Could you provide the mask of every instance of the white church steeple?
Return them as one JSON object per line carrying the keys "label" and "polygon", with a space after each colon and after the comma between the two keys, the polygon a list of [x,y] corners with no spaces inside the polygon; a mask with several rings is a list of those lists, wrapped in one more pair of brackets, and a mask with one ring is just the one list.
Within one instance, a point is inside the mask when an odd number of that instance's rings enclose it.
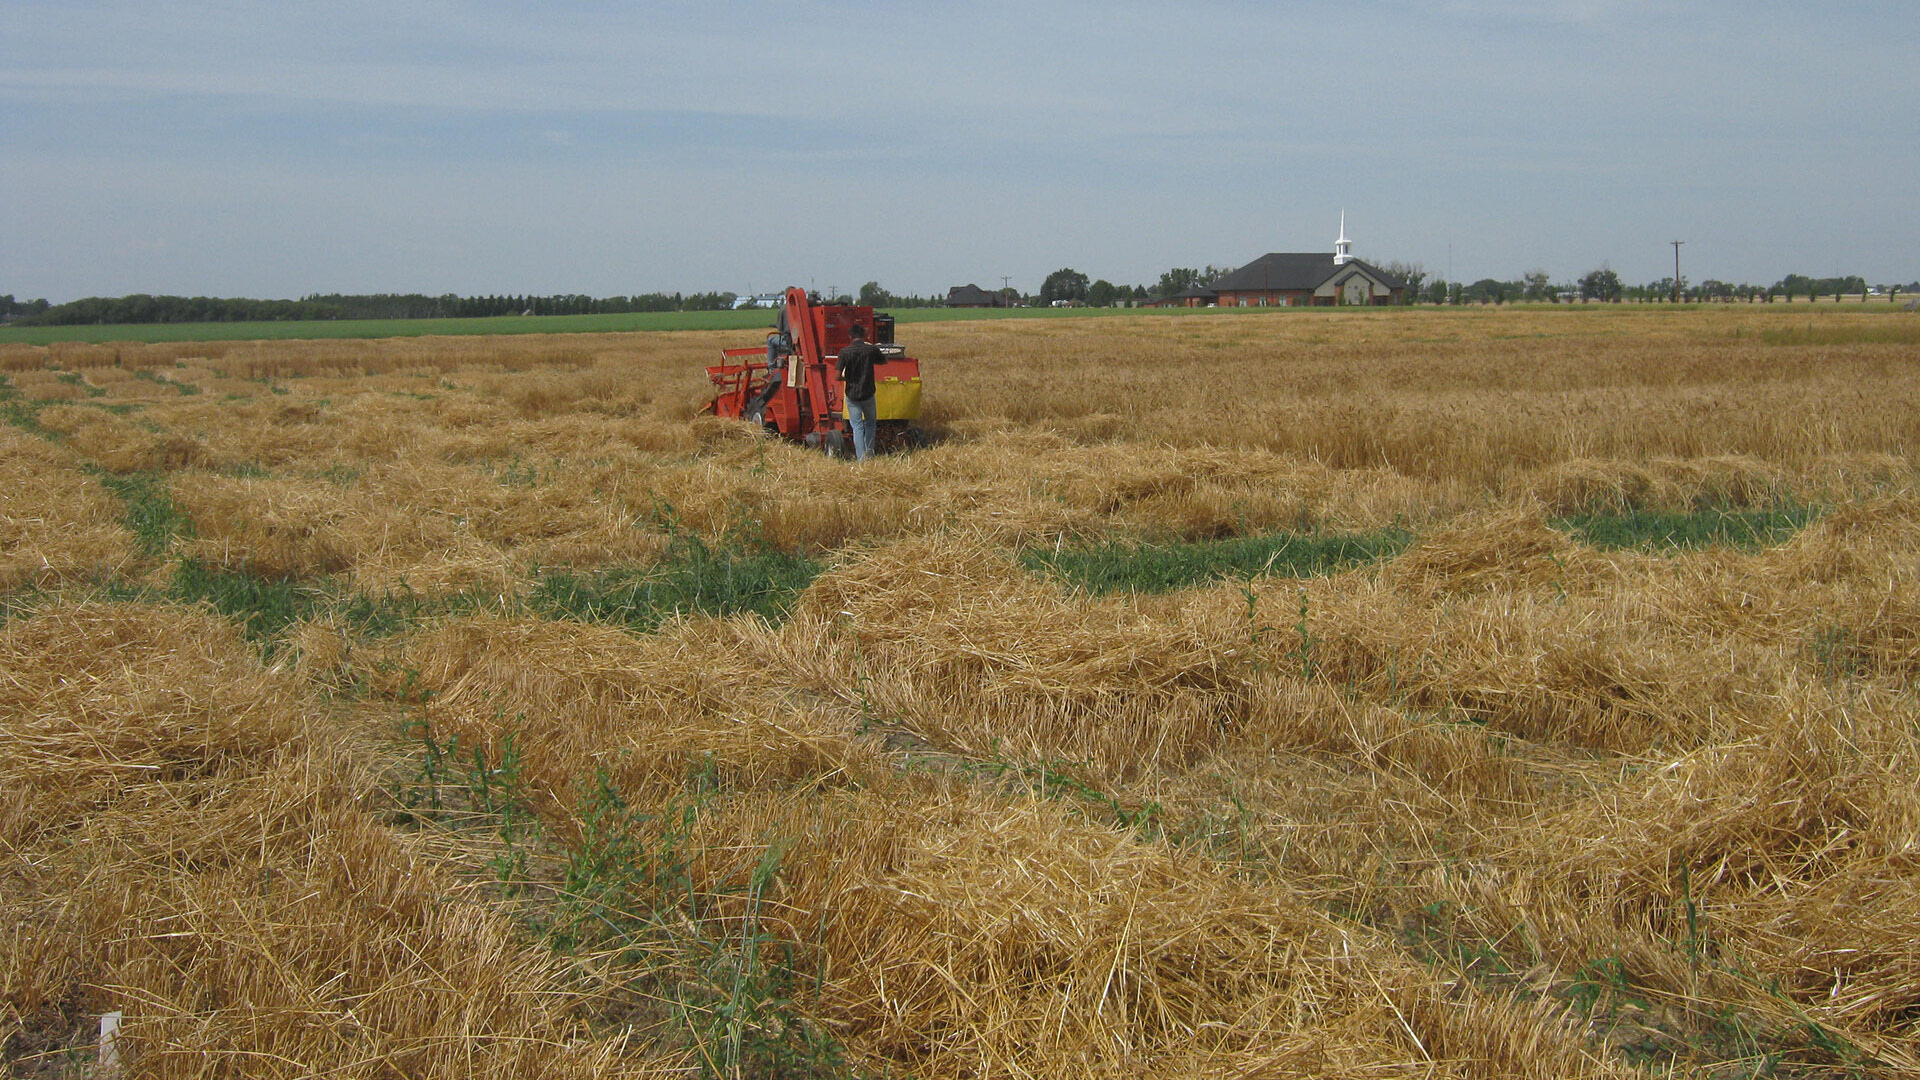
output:
{"label": "white church steeple", "polygon": [[1335,243],[1335,250],[1333,262],[1336,266],[1344,265],[1353,259],[1350,251],[1351,243],[1345,235],[1344,224],[1344,210],[1341,211],[1340,234]]}

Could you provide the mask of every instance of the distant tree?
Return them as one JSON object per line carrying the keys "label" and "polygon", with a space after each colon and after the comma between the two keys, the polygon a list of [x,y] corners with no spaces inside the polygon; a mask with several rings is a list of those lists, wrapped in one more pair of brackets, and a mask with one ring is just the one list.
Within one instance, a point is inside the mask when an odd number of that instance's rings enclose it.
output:
{"label": "distant tree", "polygon": [[1622,294],[1622,284],[1617,274],[1604,264],[1601,268],[1591,271],[1580,279],[1578,283],[1581,299],[1586,300],[1596,300],[1602,302],[1618,302]]}
{"label": "distant tree", "polygon": [[1503,303],[1511,299],[1516,291],[1516,284],[1489,278],[1483,278],[1465,287],[1465,299],[1470,302],[1485,303]]}
{"label": "distant tree", "polygon": [[1048,303],[1085,301],[1089,287],[1088,276],[1070,268],[1063,268],[1052,273],[1045,280],[1040,291],[1040,299]]}
{"label": "distant tree", "polygon": [[1783,292],[1786,302],[1791,303],[1795,293],[1804,293],[1811,300],[1816,298],[1819,290],[1819,283],[1807,276],[1796,274],[1788,274],[1774,287]]}
{"label": "distant tree", "polygon": [[1158,283],[1151,291],[1154,296],[1164,299],[1192,289],[1205,288],[1233,269],[1209,264],[1205,269],[1175,268],[1162,274]]}
{"label": "distant tree", "polygon": [[1436,276],[1427,284],[1422,298],[1425,302],[1440,305],[1448,303],[1450,293],[1450,284],[1445,279]]}
{"label": "distant tree", "polygon": [[1407,285],[1402,295],[1402,304],[1418,303],[1422,284],[1428,276],[1422,264],[1404,262],[1396,260],[1385,263],[1381,268],[1388,274],[1402,279]]}
{"label": "distant tree", "polygon": [[1195,287],[1199,277],[1199,270],[1190,268],[1173,268],[1163,273],[1153,290],[1153,294],[1160,299],[1172,297]]}
{"label": "distant tree", "polygon": [[710,293],[689,294],[682,302],[681,310],[697,311],[706,310],[729,310],[737,296],[731,292],[714,292]]}
{"label": "distant tree", "polygon": [[887,307],[896,305],[896,298],[875,281],[870,281],[861,286],[858,296],[858,304],[874,307]]}
{"label": "distant tree", "polygon": [[1526,272],[1522,275],[1520,297],[1529,301],[1553,300],[1554,296],[1548,272],[1543,269],[1534,269]]}
{"label": "distant tree", "polygon": [[1101,307],[1108,307],[1113,305],[1120,294],[1121,290],[1110,282],[1104,279],[1097,279],[1086,289],[1085,300],[1090,306]]}

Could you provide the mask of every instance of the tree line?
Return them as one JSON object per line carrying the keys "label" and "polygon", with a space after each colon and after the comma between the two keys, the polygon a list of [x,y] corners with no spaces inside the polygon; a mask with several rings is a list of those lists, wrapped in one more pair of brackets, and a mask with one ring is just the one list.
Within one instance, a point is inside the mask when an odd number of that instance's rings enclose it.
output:
{"label": "tree line", "polygon": [[1487,278],[1468,283],[1433,278],[1417,289],[1417,302],[1436,304],[1495,304],[1519,302],[1637,302],[1642,303],[1683,302],[1792,302],[1797,299],[1838,301],[1849,296],[1864,300],[1875,294],[1889,296],[1920,293],[1920,283],[1871,285],[1858,275],[1817,278],[1792,273],[1772,284],[1733,283],[1711,278],[1697,281],[1669,276],[1641,284],[1625,284],[1612,269],[1603,266],[1569,282],[1552,282],[1544,271],[1531,271],[1510,282]]}
{"label": "tree line", "polygon": [[[56,305],[42,299],[23,301],[0,294],[0,321],[23,326],[279,321],[387,320],[605,314],[726,310],[733,306],[739,294],[724,292],[656,293],[598,298],[582,294],[533,295],[311,294],[295,301],[135,294],[121,297],[90,297]],[[1920,282],[1871,286],[1859,275],[1817,278],[1792,273],[1767,286],[1707,279],[1699,282],[1668,277],[1641,284],[1626,284],[1605,265],[1571,281],[1554,282],[1544,270],[1531,270],[1508,282],[1487,277],[1467,284],[1428,274],[1419,263],[1385,262],[1380,268],[1409,283],[1402,302],[1447,305],[1529,302],[1785,302],[1879,295],[1920,294]],[[1048,275],[1035,295],[1008,289],[1010,302],[1036,306],[1067,304],[1107,307],[1150,302],[1209,286],[1233,268],[1210,265],[1203,268],[1171,268],[1153,284],[1120,285],[1065,267]],[[855,295],[836,295],[828,300],[884,308],[944,307],[946,297],[895,294],[870,280]]]}
{"label": "tree line", "polygon": [[1028,305],[1072,304],[1099,307],[1133,304],[1172,297],[1193,288],[1204,288],[1234,268],[1209,265],[1203,269],[1173,268],[1163,273],[1155,284],[1119,285],[1105,279],[1090,279],[1088,275],[1071,268],[1063,268],[1048,275],[1037,293],[1022,295],[1014,291],[1013,299]]}
{"label": "tree line", "polygon": [[10,295],[0,296],[0,317],[16,325],[62,326],[73,325],[279,321],[388,320],[723,310],[732,307],[737,295],[730,292],[691,293],[656,293],[598,298],[582,294],[476,296],[404,294],[312,294],[295,301],[135,294],[121,297],[90,297],[55,305],[42,300],[19,302]]}
{"label": "tree line", "polygon": [[1390,263],[1383,268],[1409,280],[1407,303],[1452,304],[1497,304],[1521,302],[1632,302],[1645,303],[1680,302],[1791,302],[1796,299],[1817,300],[1920,293],[1920,283],[1871,285],[1858,275],[1817,278],[1792,273],[1770,285],[1728,282],[1711,278],[1699,281],[1669,276],[1641,284],[1626,284],[1612,268],[1603,266],[1571,281],[1554,282],[1544,270],[1528,271],[1515,280],[1482,279],[1469,283],[1428,276],[1416,265]]}
{"label": "tree line", "polygon": [[[1470,283],[1451,281],[1428,273],[1420,264],[1394,261],[1381,264],[1380,269],[1407,282],[1403,304],[1498,304],[1522,302],[1674,302],[1766,302],[1867,297],[1877,291],[1878,295],[1920,294],[1920,283],[1870,285],[1859,275],[1817,278],[1791,273],[1772,285],[1736,284],[1713,279],[1695,282],[1682,277],[1677,286],[1672,276],[1641,284],[1626,284],[1612,268],[1603,266],[1572,281],[1555,282],[1545,270],[1532,270],[1511,281],[1484,278]],[[1163,273],[1153,286],[1116,286],[1067,267],[1047,276],[1037,296],[1026,298],[1028,302],[1081,304],[1096,306],[1165,299],[1193,289],[1206,289],[1233,268],[1208,265],[1205,269],[1175,268]]]}

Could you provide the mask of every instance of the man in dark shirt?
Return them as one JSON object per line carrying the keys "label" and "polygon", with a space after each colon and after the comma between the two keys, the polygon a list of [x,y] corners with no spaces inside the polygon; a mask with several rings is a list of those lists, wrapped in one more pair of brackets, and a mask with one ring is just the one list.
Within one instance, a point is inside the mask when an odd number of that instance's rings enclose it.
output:
{"label": "man in dark shirt", "polygon": [[849,330],[851,341],[837,355],[837,371],[844,384],[845,412],[852,428],[856,459],[863,462],[872,455],[876,429],[874,365],[883,358],[878,347],[866,341],[864,327],[855,323]]}

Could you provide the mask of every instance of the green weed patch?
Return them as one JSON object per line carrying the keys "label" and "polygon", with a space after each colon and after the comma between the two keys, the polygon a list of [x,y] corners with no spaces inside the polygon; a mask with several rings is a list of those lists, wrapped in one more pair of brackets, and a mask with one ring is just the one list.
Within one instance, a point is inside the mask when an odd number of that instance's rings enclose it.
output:
{"label": "green weed patch", "polygon": [[208,602],[223,615],[238,621],[249,639],[262,642],[275,640],[292,624],[313,614],[320,605],[320,598],[312,591],[289,578],[267,579],[240,572],[211,567],[197,559],[184,559],[178,565],[167,592],[168,599],[186,603]]}
{"label": "green weed patch", "polygon": [[1374,533],[1317,535],[1285,533],[1214,541],[1159,544],[1116,542],[1053,550],[1031,549],[1021,552],[1021,562],[1031,571],[1044,573],[1097,595],[1125,592],[1166,592],[1227,580],[1248,580],[1260,576],[1301,577],[1324,575],[1401,552],[1412,539],[1412,533],[1401,530],[1384,530]]}
{"label": "green weed patch", "polygon": [[1751,551],[1779,544],[1816,519],[1820,511],[1810,506],[1789,505],[1765,510],[1734,510],[1706,507],[1689,512],[1633,511],[1623,514],[1587,514],[1555,519],[1553,526],[1570,532],[1579,540],[1594,547],[1647,550],[1724,546]]}
{"label": "green weed patch", "polygon": [[797,596],[821,570],[819,562],[757,545],[715,549],[695,535],[670,526],[673,538],[666,558],[649,568],[615,569],[585,574],[562,571],[548,572],[537,579],[528,598],[531,608],[547,616],[617,624],[649,631],[674,615],[697,613],[724,617],[750,612],[775,621],[783,619]]}
{"label": "green weed patch", "polygon": [[5,376],[0,376],[0,420],[29,433],[56,440],[57,434],[39,425],[38,416],[42,403],[27,400],[21,397],[20,392]]}
{"label": "green weed patch", "polygon": [[96,479],[127,506],[125,525],[134,536],[143,554],[151,557],[164,556],[176,538],[193,536],[191,520],[173,505],[165,476],[156,472],[117,474],[98,469],[92,470]]}
{"label": "green weed patch", "polygon": [[[605,769],[575,783],[577,833],[549,832],[525,778],[523,748],[510,730],[494,755],[453,735],[441,740],[424,717],[402,727],[400,749],[419,753],[415,778],[392,788],[402,824],[470,837],[493,833],[486,868],[503,896],[516,897],[523,925],[560,955],[588,955],[619,970],[628,1023],[641,1013],[657,1019],[657,1034],[693,1047],[700,1077],[842,1077],[853,1075],[833,1034],[802,1017],[795,998],[818,988],[819,977],[800,962],[804,952],[778,935],[762,917],[793,841],[772,836],[742,881],[701,882],[695,865],[712,855],[694,841],[695,825],[719,793],[712,785],[711,758],[694,766],[686,792],[645,809],[629,802]],[[722,918],[726,901],[745,901],[742,915]]]}

